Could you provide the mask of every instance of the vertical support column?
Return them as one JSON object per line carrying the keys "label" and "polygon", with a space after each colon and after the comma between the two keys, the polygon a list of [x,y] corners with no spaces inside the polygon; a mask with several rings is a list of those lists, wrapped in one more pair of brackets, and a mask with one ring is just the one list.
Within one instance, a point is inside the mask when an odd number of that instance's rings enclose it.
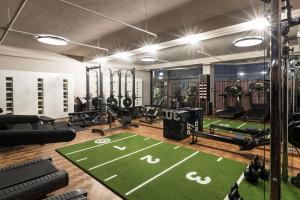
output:
{"label": "vertical support column", "polygon": [[86,67],[86,110],[89,111],[90,105],[90,89],[89,74],[89,67]]}
{"label": "vertical support column", "polygon": [[289,65],[289,61],[288,57],[286,57],[284,58],[283,69],[283,77],[282,96],[282,108],[283,106],[282,115],[282,123],[283,121],[282,128],[282,175],[282,180],[286,182],[288,181],[288,77]]}
{"label": "vertical support column", "polygon": [[113,97],[114,93],[113,95],[113,74],[111,69],[109,69],[110,75],[110,97]]}
{"label": "vertical support column", "polygon": [[152,107],[153,103],[153,84],[154,72],[155,74],[154,70],[151,70],[150,73],[150,104]]}
{"label": "vertical support column", "polygon": [[210,63],[210,89],[209,87],[210,91],[210,101],[212,101],[213,106],[213,110],[212,114],[215,115],[216,115],[216,97],[217,99],[216,95],[215,80],[215,74],[214,65],[211,65]]}
{"label": "vertical support column", "polygon": [[134,67],[131,71],[132,75],[132,107],[135,108],[135,104],[136,102],[135,99],[136,101],[135,86],[135,69]]}
{"label": "vertical support column", "polygon": [[121,108],[122,93],[122,87],[121,89],[122,83],[121,85],[122,79],[121,81],[122,76],[121,71],[122,70],[118,71],[119,84],[118,99],[119,108]]}
{"label": "vertical support column", "polygon": [[271,166],[270,168],[271,172],[271,176],[270,185],[271,189],[270,200],[280,200],[281,194],[281,153],[281,105],[281,91],[280,87],[281,83],[281,28],[280,24],[281,22],[281,4],[280,0],[272,0],[272,10],[271,17],[272,21],[271,26],[271,121],[271,153],[270,157],[271,161]]}

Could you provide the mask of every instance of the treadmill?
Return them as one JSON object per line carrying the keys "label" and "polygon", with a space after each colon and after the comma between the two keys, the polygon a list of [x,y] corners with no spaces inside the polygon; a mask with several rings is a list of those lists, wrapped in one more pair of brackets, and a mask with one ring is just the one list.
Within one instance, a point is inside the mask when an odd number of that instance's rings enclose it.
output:
{"label": "treadmill", "polygon": [[[225,88],[224,92],[225,93],[218,96],[222,96],[224,99],[224,110],[219,111],[216,113],[219,118],[228,118],[232,119],[237,118],[243,115],[244,113],[242,106],[242,100],[241,102],[242,96],[242,88],[239,86],[229,86]],[[230,100],[232,100],[233,98],[234,105],[230,105]]]}
{"label": "treadmill", "polygon": [[[250,108],[242,117],[243,120],[247,121],[264,122],[269,118],[270,112],[269,99],[270,101],[269,94],[269,83],[257,82],[259,83],[250,83],[248,88],[248,92],[247,96],[249,96]],[[254,103],[254,98],[258,98],[257,99],[256,103]]]}

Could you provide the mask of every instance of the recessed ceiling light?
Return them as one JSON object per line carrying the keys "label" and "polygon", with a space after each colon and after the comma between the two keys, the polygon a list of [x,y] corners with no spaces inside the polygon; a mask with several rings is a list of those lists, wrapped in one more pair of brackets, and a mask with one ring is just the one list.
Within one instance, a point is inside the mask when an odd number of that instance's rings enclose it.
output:
{"label": "recessed ceiling light", "polygon": [[146,55],[139,58],[139,59],[144,62],[153,62],[158,60],[158,58],[156,56]]}
{"label": "recessed ceiling light", "polygon": [[252,20],[247,23],[247,27],[248,25],[251,29],[256,30],[262,30],[271,25],[270,24],[270,23],[266,18],[262,17],[260,18],[259,18]]}
{"label": "recessed ceiling light", "polygon": [[179,39],[180,41],[181,42],[185,44],[190,44],[194,45],[198,44],[198,42],[202,40],[201,36],[198,34],[194,34],[196,35],[189,35]]}
{"label": "recessed ceiling light", "polygon": [[158,45],[154,44],[152,45],[147,45],[141,48],[142,51],[148,53],[156,53],[159,47]]}
{"label": "recessed ceiling light", "polygon": [[69,40],[63,37],[54,35],[46,34],[40,34],[36,36],[36,38],[39,42],[51,45],[67,45],[69,41]]}
{"label": "recessed ceiling light", "polygon": [[240,38],[234,41],[234,45],[237,47],[248,47],[258,45],[262,43],[264,39],[262,38],[264,37],[256,36],[250,36],[252,37],[248,37]]}
{"label": "recessed ceiling light", "polygon": [[132,55],[130,53],[126,52],[120,52],[118,53],[117,53],[113,55],[115,58],[122,59],[127,59]]}

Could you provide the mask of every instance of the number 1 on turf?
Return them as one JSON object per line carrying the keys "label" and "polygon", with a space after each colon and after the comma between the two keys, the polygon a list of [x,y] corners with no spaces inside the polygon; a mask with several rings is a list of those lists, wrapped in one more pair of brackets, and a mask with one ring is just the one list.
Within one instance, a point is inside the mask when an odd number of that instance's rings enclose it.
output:
{"label": "number 1 on turf", "polygon": [[112,147],[121,151],[122,151],[126,150],[126,146],[121,147],[117,146],[114,146]]}

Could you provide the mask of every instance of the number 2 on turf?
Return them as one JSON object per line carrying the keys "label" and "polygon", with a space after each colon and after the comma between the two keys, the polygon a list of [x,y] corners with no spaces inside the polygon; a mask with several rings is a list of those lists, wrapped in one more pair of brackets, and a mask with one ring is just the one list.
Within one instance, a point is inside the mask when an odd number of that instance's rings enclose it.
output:
{"label": "number 2 on turf", "polygon": [[161,161],[160,160],[159,158],[153,159],[152,155],[149,155],[145,156],[139,159],[141,160],[145,160],[148,162],[146,163],[152,164],[156,164]]}
{"label": "number 2 on turf", "polygon": [[190,172],[186,174],[186,177],[188,180],[197,182],[199,184],[206,185],[204,184],[209,184],[211,182],[211,178],[209,177],[205,177],[203,180],[202,177],[198,176],[197,177],[197,172]]}

